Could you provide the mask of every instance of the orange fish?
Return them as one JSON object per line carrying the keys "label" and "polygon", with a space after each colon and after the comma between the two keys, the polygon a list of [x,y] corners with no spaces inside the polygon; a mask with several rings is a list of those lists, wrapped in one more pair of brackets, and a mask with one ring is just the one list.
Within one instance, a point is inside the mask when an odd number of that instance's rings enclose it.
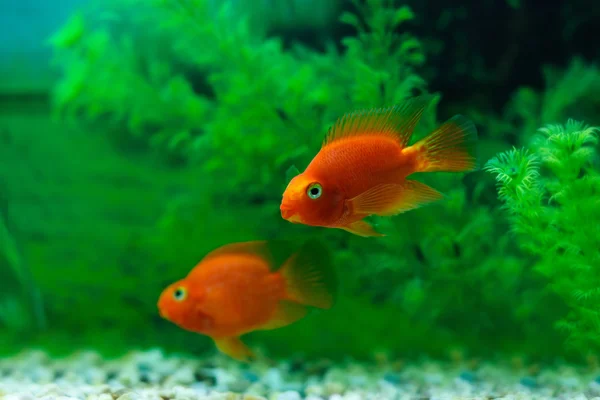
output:
{"label": "orange fish", "polygon": [[415,172],[464,172],[476,169],[475,146],[477,139],[477,132],[473,123],[460,115],[454,116],[425,137],[412,145],[408,144],[414,129],[433,96],[419,96],[393,107],[358,111],[344,115],[330,129],[320,150],[303,173],[296,175],[289,183],[284,193],[280,207],[282,217],[293,223],[343,229],[359,236],[384,236],[363,219],[369,215],[392,216],[441,199],[443,195],[427,185],[406,178]]}
{"label": "orange fish", "polygon": [[273,329],[289,325],[306,315],[308,306],[326,309],[332,307],[336,282],[330,255],[324,246],[314,241],[308,241],[294,252],[290,241],[253,241],[225,245],[207,254],[191,271],[185,278],[170,285],[162,292],[158,301],[158,308],[161,316],[184,329],[211,337],[220,351],[238,360],[247,361],[253,358],[253,352],[240,340],[240,336],[251,331]]}

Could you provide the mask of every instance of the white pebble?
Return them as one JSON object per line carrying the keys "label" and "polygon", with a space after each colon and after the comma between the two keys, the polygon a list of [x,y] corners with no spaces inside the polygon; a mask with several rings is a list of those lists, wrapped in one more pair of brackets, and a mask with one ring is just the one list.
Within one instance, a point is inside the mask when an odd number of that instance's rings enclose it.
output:
{"label": "white pebble", "polygon": [[178,384],[184,385],[188,385],[195,382],[194,372],[190,367],[185,367],[179,369],[175,372],[167,377],[164,382],[165,385],[172,386]]}
{"label": "white pebble", "polygon": [[301,400],[301,397],[299,393],[292,391],[285,391],[287,392],[278,393],[275,397],[276,400]]}

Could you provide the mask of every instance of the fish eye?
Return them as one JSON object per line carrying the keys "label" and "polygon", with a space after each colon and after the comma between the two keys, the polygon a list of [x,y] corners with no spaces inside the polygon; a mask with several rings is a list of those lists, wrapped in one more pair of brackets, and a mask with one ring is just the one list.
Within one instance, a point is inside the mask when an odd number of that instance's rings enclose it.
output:
{"label": "fish eye", "polygon": [[307,191],[307,195],[312,199],[316,199],[320,197],[322,193],[322,186],[318,183],[313,183],[308,186]]}
{"label": "fish eye", "polygon": [[182,301],[186,298],[187,294],[187,292],[184,288],[180,287],[181,288],[177,288],[173,293],[173,296],[176,301]]}

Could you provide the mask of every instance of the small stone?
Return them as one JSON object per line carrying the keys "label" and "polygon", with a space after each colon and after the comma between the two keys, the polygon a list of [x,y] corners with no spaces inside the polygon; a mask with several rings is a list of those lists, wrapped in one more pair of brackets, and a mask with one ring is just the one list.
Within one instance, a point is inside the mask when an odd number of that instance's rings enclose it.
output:
{"label": "small stone", "polygon": [[600,395],[600,383],[598,383],[595,379],[594,381],[590,382],[589,387],[590,394],[595,395]]}
{"label": "small stone", "polygon": [[3,396],[3,400],[35,400],[35,397],[30,394],[18,395],[13,395],[8,395],[4,397]]}
{"label": "small stone", "polygon": [[401,382],[401,378],[399,374],[392,373],[390,372],[386,372],[383,377],[384,380],[390,383],[397,385]]}
{"label": "small stone", "polygon": [[276,368],[270,368],[263,377],[262,382],[266,385],[272,390],[276,391],[282,388],[283,383],[283,379],[280,371]]}
{"label": "small stone", "polygon": [[308,385],[305,389],[305,394],[311,396],[319,396],[323,395],[324,389],[321,385]]}
{"label": "small stone", "polygon": [[116,400],[136,400],[137,398],[137,396],[132,392],[127,392],[117,398]]}
{"label": "small stone", "polygon": [[580,384],[579,380],[575,377],[564,377],[566,378],[561,378],[559,381],[560,385],[564,387],[573,389],[578,387]]}
{"label": "small stone", "polygon": [[287,392],[278,393],[275,398],[277,400],[301,400],[301,396],[298,392],[290,391],[285,391]]}
{"label": "small stone", "polygon": [[202,382],[209,386],[215,386],[216,384],[216,379],[214,375],[210,369],[197,369],[194,373],[194,377],[196,381]]}
{"label": "small stone", "polygon": [[84,375],[85,381],[89,383],[94,385],[98,385],[107,381],[106,372],[99,368],[93,367],[94,368],[89,368],[85,371]]}
{"label": "small stone", "polygon": [[185,367],[179,369],[172,374],[168,376],[164,381],[164,385],[168,386],[181,385],[189,385],[196,381],[195,375],[193,370],[189,367]]}
{"label": "small stone", "polygon": [[229,384],[229,390],[240,393],[246,391],[249,387],[251,383],[249,381],[245,380],[237,380]]}
{"label": "small stone", "polygon": [[112,395],[113,398],[117,398],[121,396],[130,392],[130,389],[125,388],[121,388],[113,392]]}
{"label": "small stone", "polygon": [[228,390],[229,385],[234,382],[238,379],[231,373],[225,370],[217,368],[213,370],[213,372],[216,382],[216,387],[219,390]]}
{"label": "small stone", "polygon": [[252,383],[257,382],[259,379],[258,375],[257,375],[251,371],[244,371],[242,374],[243,378],[247,380]]}
{"label": "small stone", "polygon": [[245,394],[244,396],[243,394],[242,400],[267,400],[266,398],[261,396],[250,394]]}
{"label": "small stone", "polygon": [[306,372],[308,375],[323,376],[328,372],[332,365],[332,362],[328,360],[321,360],[313,364],[306,366]]}
{"label": "small stone", "polygon": [[212,393],[209,398],[211,400],[239,400],[239,394],[228,392],[226,393]]}
{"label": "small stone", "polygon": [[519,383],[525,387],[534,388],[538,387],[538,384],[535,378],[529,377],[522,377]]}
{"label": "small stone", "polygon": [[177,385],[173,387],[172,392],[174,393],[174,397],[179,399],[183,399],[190,398],[188,399],[196,398],[198,394],[192,388],[186,387],[179,385]]}
{"label": "small stone", "polygon": [[331,396],[336,394],[340,394],[344,392],[344,385],[338,382],[327,382],[324,386],[324,394],[328,396]]}
{"label": "small stone", "polygon": [[427,373],[424,378],[425,382],[432,385],[437,385],[441,383],[443,379],[442,375],[438,373]]}
{"label": "small stone", "polygon": [[246,394],[250,394],[254,395],[261,396],[268,394],[269,392],[268,388],[263,384],[259,382],[250,385],[246,390]]}
{"label": "small stone", "polygon": [[467,382],[473,383],[474,382],[478,379],[477,378],[474,373],[473,373],[469,371],[464,371],[460,373],[459,378]]}

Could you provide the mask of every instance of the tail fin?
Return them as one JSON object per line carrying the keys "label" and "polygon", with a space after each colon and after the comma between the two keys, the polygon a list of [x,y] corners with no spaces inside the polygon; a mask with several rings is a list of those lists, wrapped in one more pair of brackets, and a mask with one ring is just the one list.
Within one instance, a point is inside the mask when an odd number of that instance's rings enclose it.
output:
{"label": "tail fin", "polygon": [[416,172],[462,172],[471,171],[477,169],[477,165],[475,151],[477,140],[477,130],[473,122],[460,115],[456,115],[443,124],[426,137],[422,139],[409,148],[418,154]]}
{"label": "tail fin", "polygon": [[286,282],[286,287],[288,300],[296,302],[301,304],[324,309],[330,308],[333,304],[337,285],[337,281],[330,253],[326,247],[321,243],[315,240],[309,240],[295,253],[285,262],[280,271]]}

